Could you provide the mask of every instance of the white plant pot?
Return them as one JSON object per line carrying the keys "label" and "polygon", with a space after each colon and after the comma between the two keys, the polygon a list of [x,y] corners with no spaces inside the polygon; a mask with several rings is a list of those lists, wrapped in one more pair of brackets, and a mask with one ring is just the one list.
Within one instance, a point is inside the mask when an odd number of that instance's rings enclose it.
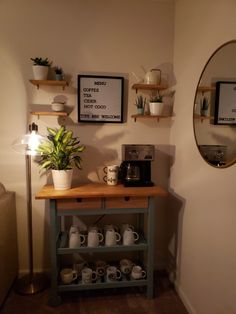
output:
{"label": "white plant pot", "polygon": [[48,66],[34,65],[32,66],[34,78],[36,80],[47,80],[47,79],[49,68]]}
{"label": "white plant pot", "polygon": [[149,105],[150,115],[162,115],[163,111],[163,109],[164,103],[162,102],[150,102]]}
{"label": "white plant pot", "polygon": [[69,169],[71,170],[52,170],[52,175],[54,187],[55,190],[66,190],[71,188],[72,179],[73,169]]}

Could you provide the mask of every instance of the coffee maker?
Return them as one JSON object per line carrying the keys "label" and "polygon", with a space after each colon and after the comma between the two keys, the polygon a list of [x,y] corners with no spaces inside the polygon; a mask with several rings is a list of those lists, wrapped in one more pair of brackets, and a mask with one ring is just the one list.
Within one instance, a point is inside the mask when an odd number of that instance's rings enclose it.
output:
{"label": "coffee maker", "polygon": [[119,174],[119,178],[123,184],[127,187],[139,187],[152,186],[155,184],[151,180],[151,163],[154,159],[154,154],[155,150],[154,145],[146,144],[142,145],[132,144],[122,144],[122,162],[120,166]]}

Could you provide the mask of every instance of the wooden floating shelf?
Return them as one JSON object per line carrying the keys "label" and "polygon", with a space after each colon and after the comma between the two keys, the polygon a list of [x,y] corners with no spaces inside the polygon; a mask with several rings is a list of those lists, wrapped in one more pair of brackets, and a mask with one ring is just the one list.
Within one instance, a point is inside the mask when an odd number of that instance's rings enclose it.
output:
{"label": "wooden floating shelf", "polygon": [[64,90],[67,85],[68,87],[68,83],[67,81],[51,80],[31,80],[33,79],[29,80],[33,85],[37,86],[38,90],[40,85],[49,86],[55,86],[62,87]]}
{"label": "wooden floating shelf", "polygon": [[203,116],[196,114],[194,114],[194,119],[199,120],[201,120],[202,123],[204,120],[210,120],[215,118],[212,116]]}
{"label": "wooden floating shelf", "polygon": [[199,86],[197,89],[197,91],[204,93],[205,92],[215,91],[215,86]]}
{"label": "wooden floating shelf", "polygon": [[44,116],[62,116],[64,117],[68,115],[68,113],[60,111],[61,112],[57,111],[59,112],[55,111],[31,111],[31,113],[30,111],[31,115]]}
{"label": "wooden floating shelf", "polygon": [[157,84],[158,85],[154,84],[144,84],[140,83],[138,84],[134,84],[132,87],[132,89],[135,89],[137,94],[138,89],[139,90],[164,90],[168,88],[168,86],[167,85]]}
{"label": "wooden floating shelf", "polygon": [[137,119],[150,119],[154,120],[156,119],[159,123],[159,119],[168,118],[172,117],[170,116],[166,116],[152,115],[148,115],[137,114],[133,115],[130,117],[134,118],[135,123]]}

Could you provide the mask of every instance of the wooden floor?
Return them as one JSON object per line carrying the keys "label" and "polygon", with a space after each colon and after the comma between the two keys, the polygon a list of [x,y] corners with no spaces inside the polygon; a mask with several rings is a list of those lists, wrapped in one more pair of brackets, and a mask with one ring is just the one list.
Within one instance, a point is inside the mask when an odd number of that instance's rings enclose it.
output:
{"label": "wooden floor", "polygon": [[49,314],[53,313],[64,314],[131,314],[188,314],[188,313],[172,286],[167,277],[164,273],[157,273],[158,279],[155,279],[155,289],[154,298],[150,300],[146,298],[145,292],[145,288],[106,289],[102,290],[64,293],[62,295],[62,304],[55,308],[48,306],[47,301],[48,301],[49,289],[32,296],[22,296],[15,293],[13,289],[10,293],[2,309],[0,309],[0,313],[5,314],[16,314],[20,313],[27,314]]}

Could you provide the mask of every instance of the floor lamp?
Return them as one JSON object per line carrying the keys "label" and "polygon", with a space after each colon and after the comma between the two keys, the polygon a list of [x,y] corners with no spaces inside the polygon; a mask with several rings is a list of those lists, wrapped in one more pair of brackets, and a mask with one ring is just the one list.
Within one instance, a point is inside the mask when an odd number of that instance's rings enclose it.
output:
{"label": "floor lamp", "polygon": [[25,155],[26,159],[26,171],[27,193],[27,216],[28,238],[29,262],[29,272],[22,277],[18,278],[16,282],[15,289],[19,294],[30,295],[35,294],[45,289],[48,281],[46,275],[42,273],[34,273],[33,247],[32,217],[32,197],[31,174],[31,156],[38,156],[37,147],[46,139],[38,134],[38,126],[33,122],[29,127],[29,133],[25,134],[14,141],[12,145],[13,149],[18,152]]}

